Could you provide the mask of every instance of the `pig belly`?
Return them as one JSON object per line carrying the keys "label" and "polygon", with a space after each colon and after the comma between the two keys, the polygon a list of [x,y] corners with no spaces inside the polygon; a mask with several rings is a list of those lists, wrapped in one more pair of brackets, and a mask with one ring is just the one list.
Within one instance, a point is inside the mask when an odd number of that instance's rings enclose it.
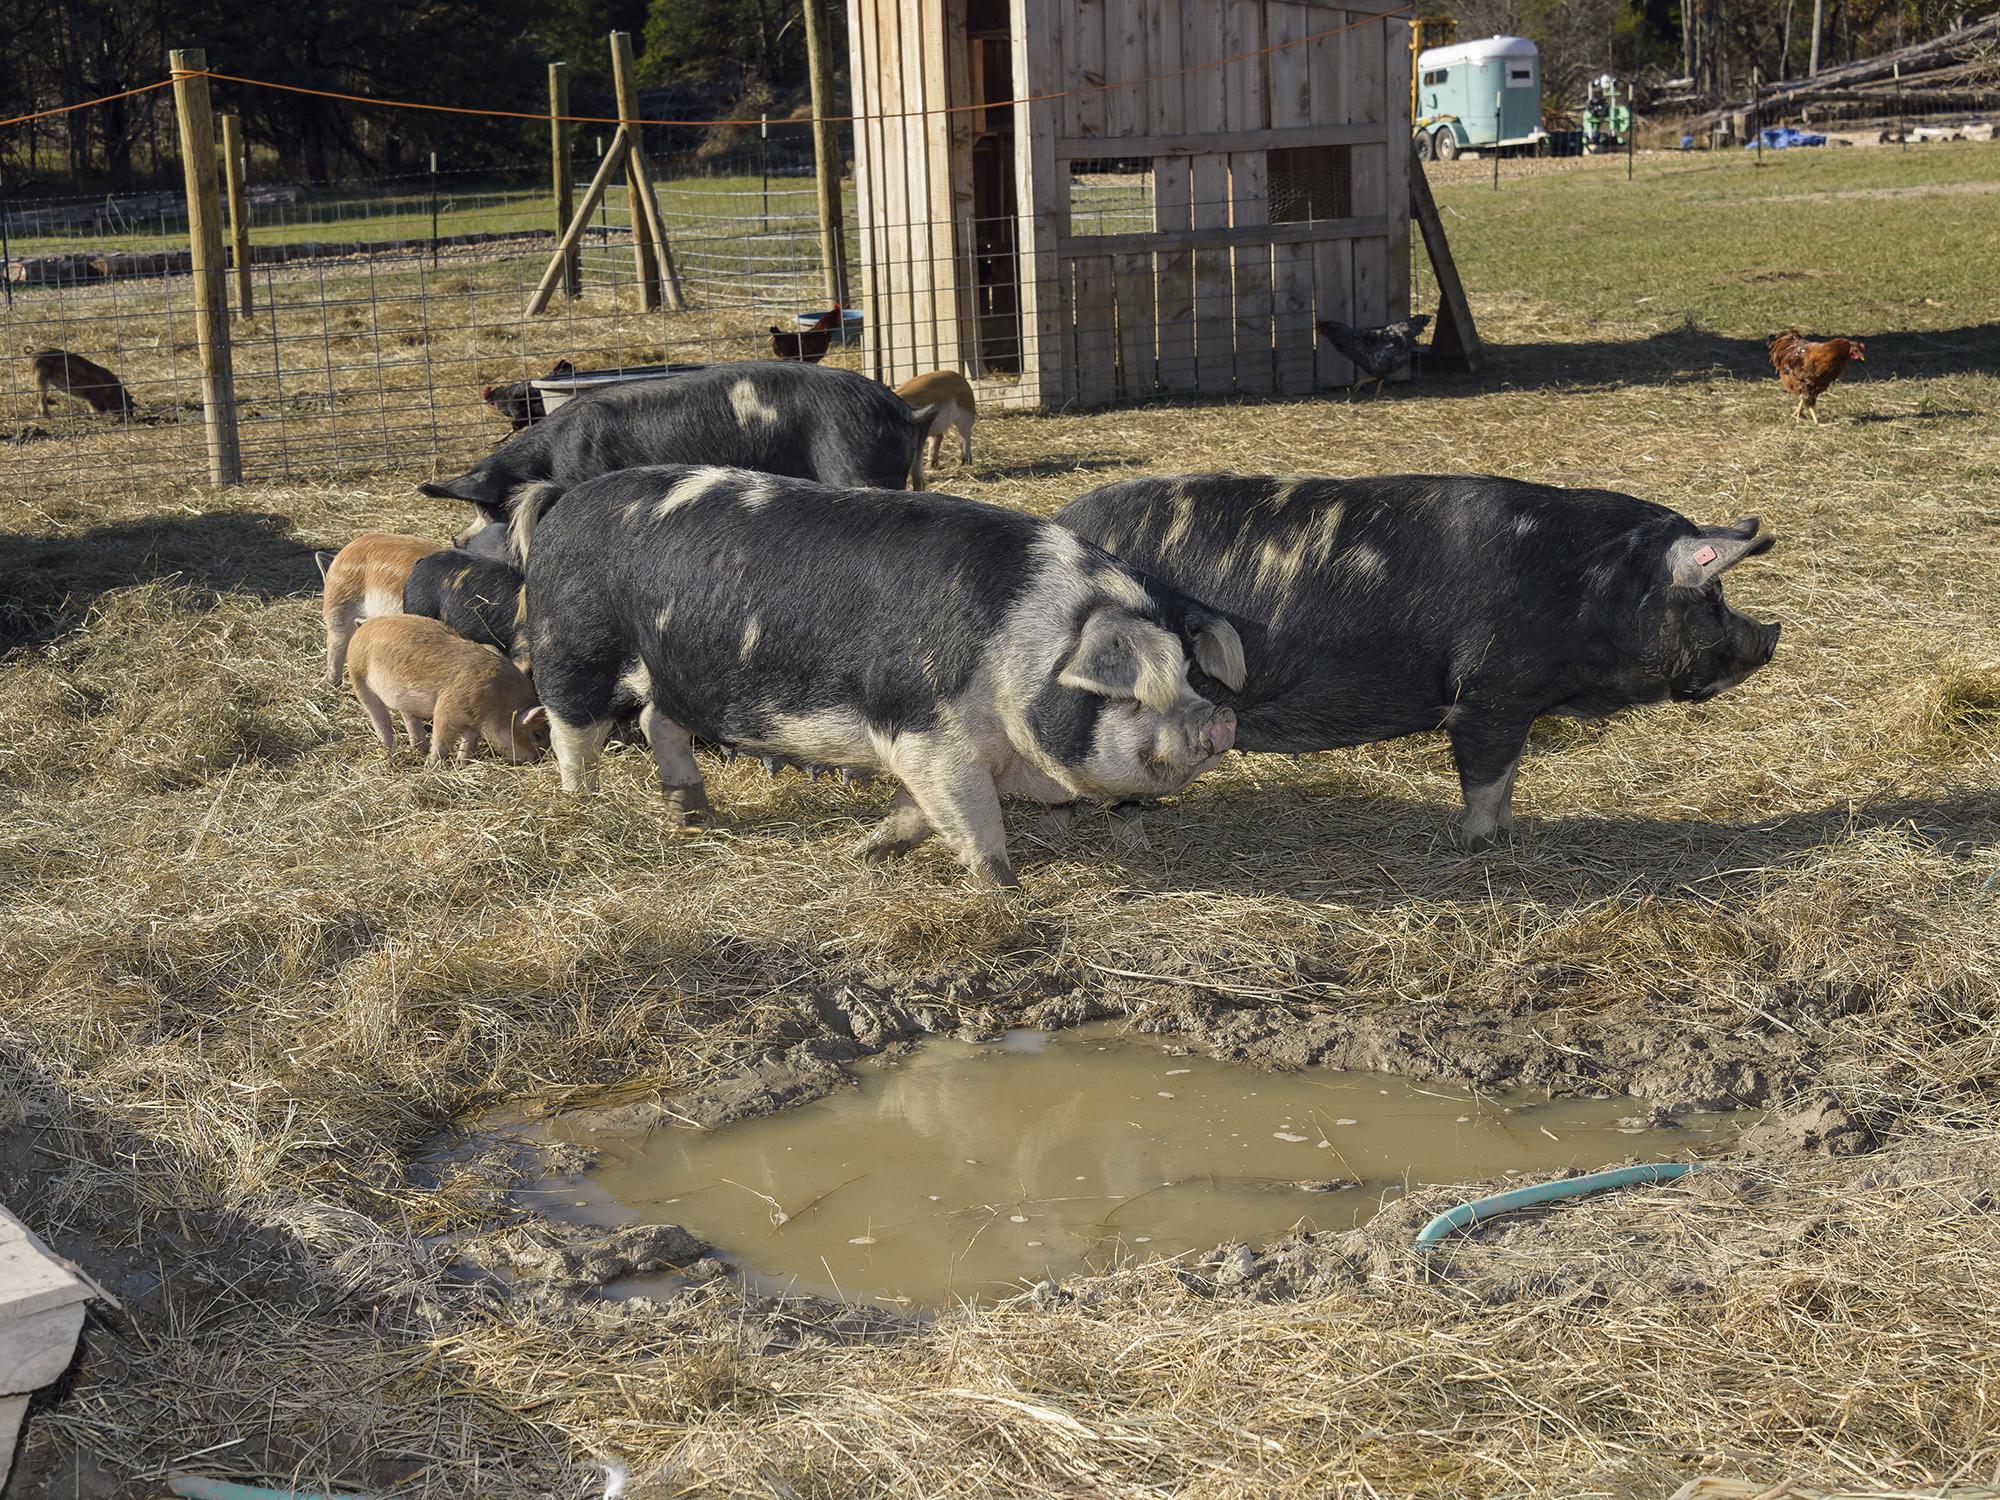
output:
{"label": "pig belly", "polygon": [[1048,805],[1061,805],[1077,800],[1080,794],[1024,758],[1016,758],[995,776],[996,787],[1002,795],[1017,797]]}
{"label": "pig belly", "polygon": [[392,711],[426,722],[433,721],[438,693],[423,685],[366,678],[367,687]]}

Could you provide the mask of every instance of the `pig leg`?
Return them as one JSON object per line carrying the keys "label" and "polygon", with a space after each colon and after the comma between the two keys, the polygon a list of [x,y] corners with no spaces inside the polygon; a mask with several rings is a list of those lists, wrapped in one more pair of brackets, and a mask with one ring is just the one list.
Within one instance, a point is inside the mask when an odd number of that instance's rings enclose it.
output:
{"label": "pig leg", "polygon": [[1466,807],[1460,838],[1471,849],[1489,848],[1503,834],[1512,833],[1511,794],[1529,725],[1514,720],[1483,716],[1475,709],[1463,706],[1448,730]]}
{"label": "pig leg", "polygon": [[698,823],[707,814],[708,804],[701,774],[692,754],[690,732],[648,703],[641,712],[640,725],[655,759],[662,791],[666,798],[670,820],[679,824]]}
{"label": "pig leg", "polygon": [[907,786],[898,789],[883,820],[873,829],[859,851],[865,861],[875,863],[909,853],[931,837],[935,830]]}
{"label": "pig leg", "polygon": [[961,464],[966,465],[971,464],[972,448],[972,421],[969,415],[961,418],[958,426]]}
{"label": "pig leg", "polygon": [[395,735],[389,709],[379,696],[375,694],[364,679],[357,677],[351,681],[355,696],[373,724],[385,750],[392,753],[395,742]]}
{"label": "pig leg", "polygon": [[401,715],[411,746],[418,754],[427,754],[430,748],[430,734],[423,722],[405,710]]}
{"label": "pig leg", "polygon": [[440,764],[444,754],[449,750],[457,763],[464,764],[468,758],[468,741],[477,734],[476,724],[468,721],[456,700],[448,696],[440,696],[433,710],[427,758],[427,764],[434,767]]}
{"label": "pig leg", "polygon": [[1117,846],[1129,852],[1144,853],[1155,852],[1145,832],[1143,818],[1150,805],[1142,801],[1128,800],[1113,805],[1107,810],[1113,841]]}
{"label": "pig leg", "polygon": [[[979,884],[1011,887],[1018,883],[1008,857],[998,791],[991,773],[955,746],[937,746],[930,753],[899,757],[893,768],[914,801],[914,811],[949,843]],[[891,820],[898,811],[892,806]]]}
{"label": "pig leg", "polygon": [[931,467],[936,467],[940,460],[942,447],[944,439],[944,427],[941,422],[934,426],[929,438],[929,456],[928,461]]}
{"label": "pig leg", "polygon": [[573,725],[551,712],[549,718],[551,745],[559,768],[563,790],[571,792],[593,792],[597,790],[596,763],[616,721],[608,719],[577,725]]}
{"label": "pig leg", "polygon": [[363,601],[356,599],[337,602],[329,602],[324,611],[327,658],[326,682],[332,686],[338,686],[344,674],[350,639],[363,619]]}

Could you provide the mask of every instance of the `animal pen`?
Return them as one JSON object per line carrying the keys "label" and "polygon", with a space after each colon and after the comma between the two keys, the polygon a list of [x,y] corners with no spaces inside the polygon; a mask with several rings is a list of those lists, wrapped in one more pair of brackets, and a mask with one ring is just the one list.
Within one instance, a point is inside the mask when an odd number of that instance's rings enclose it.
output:
{"label": "animal pen", "polygon": [[1350,0],[855,0],[848,7],[854,91],[861,292],[870,315],[863,369],[893,384],[930,369],[963,367],[989,405],[1088,406],[1161,394],[1298,393],[1351,382],[1352,368],[1313,334],[1315,317],[1372,326],[1408,316],[1410,125],[1406,6]]}
{"label": "animal pen", "polygon": [[[1411,179],[1406,22],[1382,0],[1328,5],[1315,0],[857,0],[848,8],[852,117],[834,105],[823,21],[815,35],[817,116],[753,126],[644,117],[625,36],[611,37],[616,115],[573,114],[563,64],[552,66],[547,106],[492,112],[548,142],[548,157],[510,184],[431,172],[334,196],[256,180],[229,103],[262,83],[223,72],[199,52],[176,53],[173,88],[187,173],[187,195],[152,194],[142,216],[111,203],[0,206],[8,355],[0,381],[1,482],[18,493],[87,495],[104,484],[325,480],[394,468],[418,477],[466,465],[509,431],[481,393],[546,374],[559,359],[596,371],[772,357],[772,336],[840,300],[860,303],[862,338],[837,337],[825,357],[894,383],[937,368],[963,369],[987,406],[1079,407],[1160,395],[1298,393],[1350,383],[1352,367],[1313,332],[1314,318],[1376,325],[1408,314]],[[64,349],[111,370],[132,400],[105,412],[38,389],[25,356]],[[737,143],[722,162],[664,151],[693,125],[736,127]],[[351,107],[459,108],[437,102],[354,99]],[[839,162],[851,142],[854,178],[844,206]]]}

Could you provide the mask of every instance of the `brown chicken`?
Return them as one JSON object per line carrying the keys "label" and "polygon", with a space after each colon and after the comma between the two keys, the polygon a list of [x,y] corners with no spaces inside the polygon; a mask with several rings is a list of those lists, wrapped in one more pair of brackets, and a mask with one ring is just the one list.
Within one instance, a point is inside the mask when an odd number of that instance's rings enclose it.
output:
{"label": "brown chicken", "polygon": [[769,327],[774,358],[817,364],[827,352],[834,334],[842,326],[843,310],[837,304],[806,330],[786,332],[774,324]]}
{"label": "brown chicken", "polygon": [[1817,425],[1816,399],[1842,376],[1850,360],[1865,363],[1865,346],[1862,341],[1843,338],[1807,340],[1794,327],[1767,339],[1770,362],[1783,389],[1799,398],[1793,414],[1796,421],[1809,414]]}

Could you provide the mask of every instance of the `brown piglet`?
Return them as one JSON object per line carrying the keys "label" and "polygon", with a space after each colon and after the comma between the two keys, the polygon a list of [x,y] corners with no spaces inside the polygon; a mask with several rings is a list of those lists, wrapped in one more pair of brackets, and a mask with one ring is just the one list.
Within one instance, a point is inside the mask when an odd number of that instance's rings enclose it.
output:
{"label": "brown piglet", "polygon": [[62,393],[83,401],[100,413],[133,414],[134,404],[129,393],[115,373],[83,356],[58,349],[46,349],[27,356],[39,390],[40,408],[44,415],[50,412],[54,395]]}
{"label": "brown piglet", "polygon": [[355,630],[364,620],[402,613],[405,585],[417,560],[444,549],[443,544],[405,535],[370,533],[356,537],[336,554],[316,553],[324,582],[322,608],[327,656],[326,680],[329,685],[339,686]]}
{"label": "brown piglet", "polygon": [[353,635],[348,653],[353,692],[370,718],[386,750],[394,750],[393,711],[401,716],[413,747],[427,753],[428,764],[437,765],[447,747],[462,764],[480,737],[495,751],[518,765],[537,760],[549,746],[548,719],[529,678],[496,650],[467,640],[437,621],[422,616],[394,615],[365,620]]}
{"label": "brown piglet", "polygon": [[938,408],[929,428],[929,464],[937,465],[946,431],[954,429],[958,432],[961,464],[969,464],[971,459],[971,435],[977,412],[972,387],[961,373],[951,370],[940,370],[913,378],[896,387],[896,394],[914,409],[933,404]]}

